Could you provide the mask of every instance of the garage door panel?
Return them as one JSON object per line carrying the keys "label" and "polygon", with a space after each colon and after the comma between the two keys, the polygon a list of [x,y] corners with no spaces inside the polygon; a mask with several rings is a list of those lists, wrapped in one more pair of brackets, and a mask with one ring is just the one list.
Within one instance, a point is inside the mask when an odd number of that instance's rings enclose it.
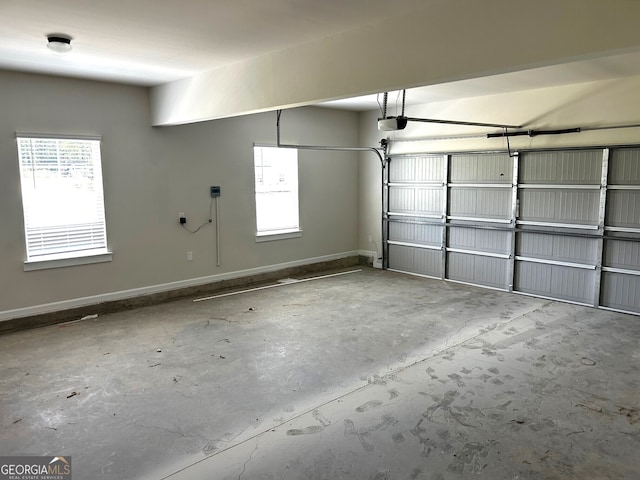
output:
{"label": "garage door panel", "polygon": [[412,223],[394,222],[390,222],[389,227],[389,241],[396,241],[436,246],[440,246],[442,242],[442,230],[444,226]]}
{"label": "garage door panel", "polygon": [[450,189],[449,208],[449,216],[485,218],[490,219],[509,219],[511,214],[511,190],[500,188],[475,188],[453,187]]}
{"label": "garage door panel", "polygon": [[453,248],[463,249],[478,250],[485,252],[504,254],[508,254],[510,250],[511,238],[511,232],[507,231],[491,230],[484,230],[471,228],[457,227],[451,227],[449,230],[449,246]]}
{"label": "garage door panel", "polygon": [[443,201],[441,188],[427,187],[406,187],[395,187],[389,190],[389,210],[392,212],[414,214],[441,215]]}
{"label": "garage door panel", "polygon": [[451,157],[450,170],[450,182],[455,183],[511,183],[513,178],[513,159],[506,154],[470,154],[466,155],[454,155]]}
{"label": "garage door panel", "polygon": [[609,176],[609,184],[620,185],[636,185],[640,184],[640,149],[636,148],[623,148],[619,149],[614,149],[611,154]]}
{"label": "garage door panel", "polygon": [[640,295],[637,293],[640,292],[640,276],[608,272],[603,272],[601,284],[601,305],[607,307],[636,313],[640,313]]}
{"label": "garage door panel", "polygon": [[545,184],[599,184],[601,176],[602,154],[601,148],[591,150],[559,151],[535,152],[528,152],[523,155],[519,174],[519,178],[522,183]]}
{"label": "garage door panel", "polygon": [[405,272],[412,273],[440,278],[442,270],[442,253],[438,250],[429,250],[389,244],[389,268]]}
{"label": "garage door panel", "polygon": [[516,263],[514,285],[515,291],[552,298],[590,304],[592,303],[595,275],[595,270],[591,270],[569,267],[521,261]]}
{"label": "garage door panel", "polygon": [[614,190],[607,193],[607,201],[606,222],[608,226],[632,228],[640,228],[640,191],[632,190]]}
{"label": "garage door panel", "polygon": [[[605,241],[605,247],[603,257],[603,264],[609,267],[626,269],[640,271],[640,242],[617,240],[612,240],[610,239]],[[638,294],[640,297],[640,292]]]}
{"label": "garage door panel", "polygon": [[640,146],[627,147],[526,151],[513,158],[505,153],[465,153],[410,155],[400,159],[393,158],[389,168],[386,233],[389,264],[392,269],[590,305],[598,305],[640,314],[640,245],[640,196]]}
{"label": "garage door panel", "polygon": [[575,237],[556,235],[521,232],[517,234],[516,243],[516,255],[521,256],[575,263],[594,264],[597,262],[598,249],[598,240],[593,238]]}
{"label": "garage door panel", "polygon": [[520,193],[520,220],[541,222],[579,224],[590,224],[597,225],[600,197],[599,190],[568,190],[546,189],[522,189]]}
{"label": "garage door panel", "polygon": [[442,211],[442,190],[438,188],[426,187],[395,187],[389,191],[389,209],[393,212],[412,214],[441,215]]}
{"label": "garage door panel", "polygon": [[508,259],[490,257],[454,252],[447,253],[447,278],[453,280],[480,285],[503,289],[508,289],[507,275]]}
{"label": "garage door panel", "polygon": [[444,176],[445,161],[445,157],[441,156],[410,156],[408,157],[394,157],[389,165],[389,179],[393,182],[425,182],[442,181]]}

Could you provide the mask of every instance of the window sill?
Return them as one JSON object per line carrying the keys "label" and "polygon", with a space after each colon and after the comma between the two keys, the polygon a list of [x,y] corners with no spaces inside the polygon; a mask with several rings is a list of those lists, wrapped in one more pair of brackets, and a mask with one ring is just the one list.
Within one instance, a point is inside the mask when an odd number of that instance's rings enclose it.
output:
{"label": "window sill", "polygon": [[271,232],[257,233],[256,236],[256,242],[264,242],[302,237],[302,230],[293,230],[289,231],[282,232],[274,233],[276,232],[270,233]]}
{"label": "window sill", "polygon": [[112,253],[105,250],[92,250],[81,253],[76,253],[71,257],[66,254],[50,255],[39,258],[35,260],[29,260],[24,262],[24,271],[30,271],[65,267],[98,263],[108,262],[112,261]]}

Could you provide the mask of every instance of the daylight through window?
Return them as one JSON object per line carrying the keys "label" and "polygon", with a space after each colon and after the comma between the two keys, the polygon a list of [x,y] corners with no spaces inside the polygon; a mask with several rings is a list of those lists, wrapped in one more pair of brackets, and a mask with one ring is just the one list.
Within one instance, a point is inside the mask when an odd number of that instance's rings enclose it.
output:
{"label": "daylight through window", "polygon": [[67,258],[106,253],[107,248],[101,164],[100,139],[43,137],[17,135],[27,254],[27,261]]}
{"label": "daylight through window", "polygon": [[254,151],[256,212],[257,235],[271,235],[299,231],[298,175],[298,153],[296,149],[255,146]]}

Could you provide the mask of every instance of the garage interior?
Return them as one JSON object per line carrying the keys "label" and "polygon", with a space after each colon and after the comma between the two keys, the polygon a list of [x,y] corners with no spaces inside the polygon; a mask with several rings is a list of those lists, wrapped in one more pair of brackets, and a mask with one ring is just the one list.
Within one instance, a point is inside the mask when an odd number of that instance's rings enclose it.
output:
{"label": "garage interior", "polygon": [[[640,409],[640,108],[635,100],[640,89],[640,4],[628,0],[596,1],[423,0],[330,2],[164,2],[67,2],[64,6],[26,0],[3,2],[0,55],[0,213],[0,362],[0,455],[52,455],[72,457],[74,478],[133,479],[458,479],[631,479],[639,477]],[[32,256],[21,138],[89,138],[100,145],[105,237],[101,255]],[[298,226],[284,235],[260,235],[255,150],[261,146],[297,150]],[[47,36],[68,38],[71,51],[56,55],[47,49]],[[380,118],[397,127],[379,129]]]}

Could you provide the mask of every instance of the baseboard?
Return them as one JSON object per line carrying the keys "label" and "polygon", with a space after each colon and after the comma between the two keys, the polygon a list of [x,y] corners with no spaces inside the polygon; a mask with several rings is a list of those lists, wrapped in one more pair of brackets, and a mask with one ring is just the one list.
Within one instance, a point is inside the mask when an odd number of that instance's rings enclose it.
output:
{"label": "baseboard", "polygon": [[358,254],[360,258],[360,264],[366,265],[373,266],[376,256],[376,252],[364,250],[360,250],[359,249]]}
{"label": "baseboard", "polygon": [[219,291],[225,289],[277,280],[285,276],[323,271],[356,265],[360,262],[358,250],[336,254],[310,258],[197,278],[73,299],[0,312],[0,334],[30,328],[58,323],[81,318],[86,315],[111,313],[116,311],[159,303],[187,296]]}
{"label": "baseboard", "polygon": [[365,264],[381,269],[382,267],[382,258],[378,256],[376,251],[361,250],[358,252],[361,258],[361,264]]}

